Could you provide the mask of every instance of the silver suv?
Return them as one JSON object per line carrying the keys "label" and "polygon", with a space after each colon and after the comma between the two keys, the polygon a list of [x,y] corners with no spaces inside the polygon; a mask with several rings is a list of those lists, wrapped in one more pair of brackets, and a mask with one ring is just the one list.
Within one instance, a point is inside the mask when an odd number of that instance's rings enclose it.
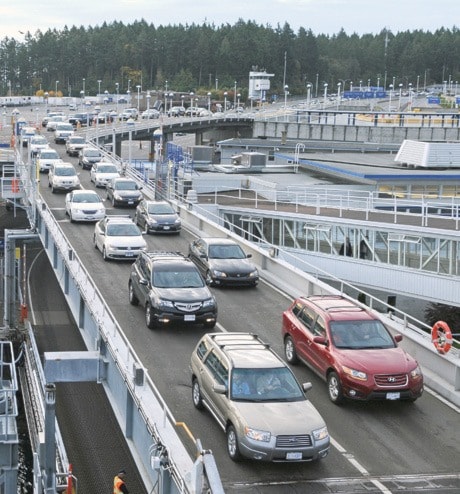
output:
{"label": "silver suv", "polygon": [[324,420],[305,394],[311,387],[311,383],[300,384],[285,362],[266,344],[258,336],[248,333],[208,333],[201,338],[191,357],[192,399],[196,409],[207,408],[227,435],[227,453],[235,462],[245,457],[256,460],[279,462],[304,462],[323,459],[329,453],[330,439]]}

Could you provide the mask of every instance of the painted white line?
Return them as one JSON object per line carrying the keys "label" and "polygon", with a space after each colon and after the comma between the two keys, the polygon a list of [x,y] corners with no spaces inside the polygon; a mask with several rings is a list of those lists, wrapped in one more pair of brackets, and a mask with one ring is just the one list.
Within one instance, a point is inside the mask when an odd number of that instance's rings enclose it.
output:
{"label": "painted white line", "polygon": [[457,413],[460,413],[460,408],[458,407],[454,404],[450,402],[442,396],[440,395],[435,391],[425,386],[425,391],[427,392],[449,407]]}

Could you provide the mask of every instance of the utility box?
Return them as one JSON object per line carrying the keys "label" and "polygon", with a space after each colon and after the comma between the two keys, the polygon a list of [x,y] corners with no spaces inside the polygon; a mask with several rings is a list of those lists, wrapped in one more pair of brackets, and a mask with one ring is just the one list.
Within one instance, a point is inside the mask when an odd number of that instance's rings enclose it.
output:
{"label": "utility box", "polygon": [[232,165],[242,169],[245,169],[249,172],[255,173],[258,172],[262,172],[262,169],[266,167],[267,155],[263,153],[253,152],[245,152],[240,154],[239,154],[232,157]]}

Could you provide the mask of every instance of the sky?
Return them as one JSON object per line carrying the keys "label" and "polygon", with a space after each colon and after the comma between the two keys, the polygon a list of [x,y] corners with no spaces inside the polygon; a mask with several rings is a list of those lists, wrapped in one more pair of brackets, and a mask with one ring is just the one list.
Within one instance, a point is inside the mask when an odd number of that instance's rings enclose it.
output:
{"label": "sky", "polygon": [[62,30],[66,26],[89,27],[117,21],[126,24],[143,19],[157,27],[161,25],[213,24],[217,27],[223,24],[235,24],[239,19],[274,28],[288,23],[295,34],[301,26],[315,34],[336,34],[343,28],[347,34],[377,34],[384,29],[394,32],[421,30],[432,32],[442,27],[447,28],[460,27],[460,0],[385,0],[381,2],[365,0],[232,0],[228,2],[219,0],[30,0],[0,0],[0,38],[13,37],[20,41],[28,31],[33,35],[39,30],[44,32],[50,29]]}

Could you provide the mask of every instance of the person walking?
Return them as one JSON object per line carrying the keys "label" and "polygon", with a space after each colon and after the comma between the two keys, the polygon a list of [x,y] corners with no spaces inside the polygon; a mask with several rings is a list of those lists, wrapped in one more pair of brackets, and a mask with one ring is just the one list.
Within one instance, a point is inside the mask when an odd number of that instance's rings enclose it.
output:
{"label": "person walking", "polygon": [[359,245],[359,255],[360,259],[367,259],[369,254],[368,238],[366,235],[365,239],[362,239]]}
{"label": "person walking", "polygon": [[126,486],[124,479],[126,475],[126,471],[124,470],[120,470],[114,478],[113,494],[129,494],[129,491]]}
{"label": "person walking", "polygon": [[346,236],[345,241],[340,248],[339,253],[339,255],[352,256],[353,256],[353,252],[352,247],[348,236],[347,238]]}

